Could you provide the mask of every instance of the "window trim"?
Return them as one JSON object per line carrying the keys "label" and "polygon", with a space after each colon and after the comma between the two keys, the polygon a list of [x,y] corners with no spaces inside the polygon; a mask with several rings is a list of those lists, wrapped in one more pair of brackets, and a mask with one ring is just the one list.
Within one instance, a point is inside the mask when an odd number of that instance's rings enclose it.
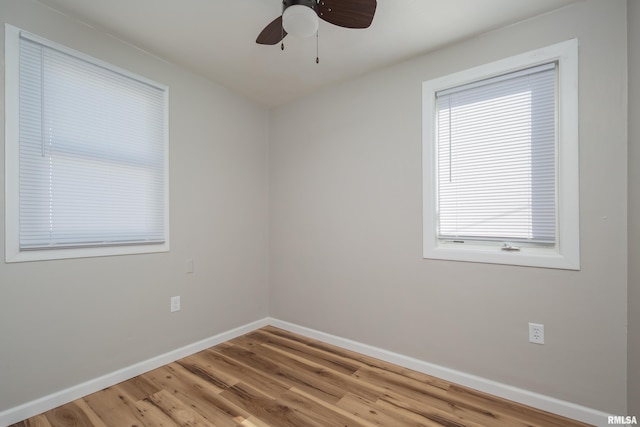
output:
{"label": "window trim", "polygon": [[[422,89],[423,134],[422,138],[423,160],[423,258],[430,259],[488,263],[576,270],[580,270],[579,237],[579,150],[578,95],[578,39],[572,39],[567,41],[423,82]],[[436,102],[435,95],[439,91],[554,61],[558,61],[557,162],[557,214],[556,243],[551,247],[540,245],[518,245],[520,250],[502,250],[500,244],[488,244],[471,242],[459,243],[440,241],[437,236],[437,176],[435,145],[436,137]]]}
{"label": "window trim", "polygon": [[[5,259],[7,263],[18,262],[121,255],[164,252],[169,252],[169,165],[168,126],[169,121],[168,110],[168,87],[136,74],[15,27],[5,23]],[[19,42],[21,33],[44,45],[115,72],[159,88],[164,91],[164,227],[164,242],[152,244],[140,244],[112,245],[93,247],[82,247],[24,250],[20,250],[19,143]]]}

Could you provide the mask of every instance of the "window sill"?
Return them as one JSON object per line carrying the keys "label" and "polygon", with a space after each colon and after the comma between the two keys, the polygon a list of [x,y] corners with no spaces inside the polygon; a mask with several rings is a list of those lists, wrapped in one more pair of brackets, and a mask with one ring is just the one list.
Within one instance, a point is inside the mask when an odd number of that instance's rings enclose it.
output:
{"label": "window sill", "polygon": [[116,246],[100,247],[57,249],[35,250],[24,251],[14,250],[13,251],[7,250],[6,259],[6,263],[37,261],[83,258],[110,256],[141,254],[169,252],[169,242],[159,244]]}
{"label": "window sill", "polygon": [[572,270],[580,270],[580,265],[579,258],[574,259],[560,253],[554,248],[522,248],[518,251],[504,251],[498,246],[494,246],[476,245],[465,243],[463,247],[455,243],[448,244],[443,243],[424,248],[423,258],[428,259],[509,265]]}

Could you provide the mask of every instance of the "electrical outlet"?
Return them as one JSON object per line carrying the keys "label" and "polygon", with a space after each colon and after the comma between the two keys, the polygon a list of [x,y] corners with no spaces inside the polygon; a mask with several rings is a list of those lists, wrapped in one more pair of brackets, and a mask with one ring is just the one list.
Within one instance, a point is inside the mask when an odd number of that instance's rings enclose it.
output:
{"label": "electrical outlet", "polygon": [[529,342],[537,344],[544,344],[544,324],[529,323]]}
{"label": "electrical outlet", "polygon": [[180,296],[173,296],[175,297],[171,297],[170,306],[170,310],[171,312],[175,312],[180,310],[180,304],[181,306],[180,300]]}

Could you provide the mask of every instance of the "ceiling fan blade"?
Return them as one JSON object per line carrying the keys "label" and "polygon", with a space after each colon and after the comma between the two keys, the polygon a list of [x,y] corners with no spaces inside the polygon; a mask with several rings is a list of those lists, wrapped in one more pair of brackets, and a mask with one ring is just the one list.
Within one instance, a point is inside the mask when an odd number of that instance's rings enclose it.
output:
{"label": "ceiling fan blade", "polygon": [[274,45],[280,42],[287,34],[283,29],[282,24],[282,16],[280,16],[274,20],[266,26],[258,36],[255,43],[266,45]]}
{"label": "ceiling fan blade", "polygon": [[318,14],[320,18],[335,25],[347,28],[365,28],[369,27],[373,19],[377,5],[377,0],[319,0],[318,5]]}

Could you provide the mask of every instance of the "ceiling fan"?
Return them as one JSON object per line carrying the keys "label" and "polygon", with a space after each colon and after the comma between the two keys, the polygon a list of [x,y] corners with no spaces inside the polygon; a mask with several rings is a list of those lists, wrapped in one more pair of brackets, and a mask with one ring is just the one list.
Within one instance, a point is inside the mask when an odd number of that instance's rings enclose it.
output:
{"label": "ceiling fan", "polygon": [[255,40],[257,44],[274,45],[282,41],[288,33],[300,37],[308,37],[316,34],[318,27],[318,18],[340,27],[357,29],[369,27],[373,19],[377,4],[377,0],[283,0],[283,13],[265,27]]}

